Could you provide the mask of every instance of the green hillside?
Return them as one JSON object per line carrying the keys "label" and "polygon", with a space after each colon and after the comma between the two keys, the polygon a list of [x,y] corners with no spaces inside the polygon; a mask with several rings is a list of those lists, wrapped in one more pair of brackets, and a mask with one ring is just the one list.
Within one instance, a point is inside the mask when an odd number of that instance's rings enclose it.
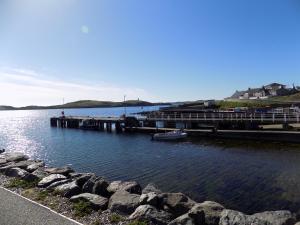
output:
{"label": "green hillside", "polygon": [[300,92],[292,95],[284,96],[280,96],[271,98],[271,100],[286,102],[299,102],[300,104]]}
{"label": "green hillside", "polygon": [[79,100],[81,101],[77,101],[68,103],[62,105],[46,106],[34,106],[34,105],[22,107],[2,106],[0,106],[0,110],[23,110],[44,109],[52,109],[73,108],[92,108],[111,107],[119,107],[128,106],[126,107],[135,106],[145,106],[160,105],[169,104],[167,103],[153,103],[145,101],[135,100],[130,100],[123,102],[104,101],[90,100]]}

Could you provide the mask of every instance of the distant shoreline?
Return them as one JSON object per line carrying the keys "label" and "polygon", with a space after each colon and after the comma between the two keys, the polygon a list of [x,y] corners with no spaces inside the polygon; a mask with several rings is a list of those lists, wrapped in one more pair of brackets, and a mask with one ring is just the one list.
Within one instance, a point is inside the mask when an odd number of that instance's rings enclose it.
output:
{"label": "distant shoreline", "polygon": [[22,107],[4,106],[0,106],[0,111],[5,111],[26,110],[38,110],[59,109],[69,109],[88,108],[105,108],[126,107],[143,107],[152,106],[165,105],[169,105],[172,103],[154,103],[142,101],[135,101],[117,102],[98,101],[86,100],[82,100],[84,101],[80,101],[68,103],[63,105],[45,106],[28,106]]}

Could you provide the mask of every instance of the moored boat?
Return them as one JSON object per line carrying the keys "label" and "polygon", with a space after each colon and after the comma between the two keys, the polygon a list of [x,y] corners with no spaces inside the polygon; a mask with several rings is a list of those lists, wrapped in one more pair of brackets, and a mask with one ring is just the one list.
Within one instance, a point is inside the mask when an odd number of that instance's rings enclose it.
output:
{"label": "moored boat", "polygon": [[153,135],[152,138],[154,140],[181,140],[186,138],[187,137],[187,133],[183,131],[179,130],[175,130],[177,131],[173,131],[164,133],[158,133]]}

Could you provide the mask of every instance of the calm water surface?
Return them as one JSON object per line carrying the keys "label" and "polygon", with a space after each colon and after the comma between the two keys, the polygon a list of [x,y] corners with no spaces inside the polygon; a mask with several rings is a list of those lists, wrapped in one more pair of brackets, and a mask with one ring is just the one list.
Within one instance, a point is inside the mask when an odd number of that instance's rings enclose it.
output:
{"label": "calm water surface", "polygon": [[[49,117],[60,114],[60,110],[34,110],[30,111],[0,111],[0,148],[4,148],[8,151],[17,151],[26,153],[33,158],[45,160],[48,165],[55,166],[71,165],[75,170],[85,172],[93,172],[106,177],[110,180],[136,180],[145,185],[150,182],[155,182],[163,191],[178,191],[186,193],[197,201],[210,200],[218,201],[227,207],[250,213],[265,210],[289,209],[297,213],[300,208],[300,147],[283,144],[278,144],[229,142],[212,140],[188,140],[184,142],[174,143],[156,142],[150,141],[149,135],[137,134],[122,134],[54,128],[50,127]],[[102,109],[72,109],[66,110],[66,115],[119,115],[123,113],[123,108],[104,108]],[[141,108],[127,108],[128,112],[141,111]]]}

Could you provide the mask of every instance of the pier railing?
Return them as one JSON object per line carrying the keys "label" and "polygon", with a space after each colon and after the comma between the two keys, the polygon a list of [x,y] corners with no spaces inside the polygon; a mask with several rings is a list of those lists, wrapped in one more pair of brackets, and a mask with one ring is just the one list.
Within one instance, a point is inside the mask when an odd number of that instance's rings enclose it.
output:
{"label": "pier railing", "polygon": [[146,119],[154,121],[188,121],[199,122],[230,121],[247,121],[254,122],[283,123],[300,123],[300,113],[297,112],[293,113],[259,113],[225,112],[216,112],[194,113],[175,113],[155,112],[147,115]]}

